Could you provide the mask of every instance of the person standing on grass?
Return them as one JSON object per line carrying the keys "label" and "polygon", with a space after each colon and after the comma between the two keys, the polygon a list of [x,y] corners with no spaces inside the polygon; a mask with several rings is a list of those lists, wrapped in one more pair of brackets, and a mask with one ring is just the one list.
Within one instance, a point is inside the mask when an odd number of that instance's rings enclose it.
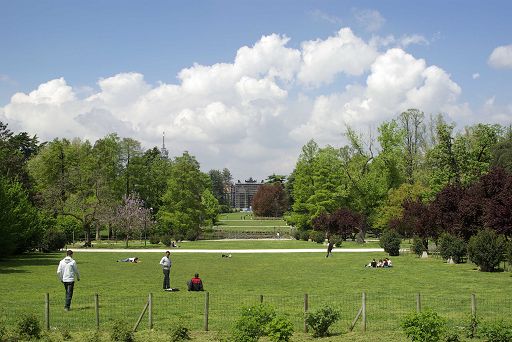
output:
{"label": "person standing on grass", "polygon": [[65,301],[65,305],[64,307],[66,311],[69,311],[73,294],[75,278],[79,282],[80,277],[76,262],[72,257],[74,251],[70,250],[67,250],[65,258],[61,260],[58,266],[57,273],[60,280],[63,284],[66,292]]}
{"label": "person standing on grass", "polygon": [[170,271],[172,263],[170,257],[170,252],[166,251],[160,262],[160,264],[162,267],[163,272],[164,276],[163,285],[163,289],[166,290],[170,289]]}
{"label": "person standing on grass", "polygon": [[329,239],[327,249],[327,253],[326,258],[330,256],[332,256],[332,252],[334,245],[334,243],[330,240]]}

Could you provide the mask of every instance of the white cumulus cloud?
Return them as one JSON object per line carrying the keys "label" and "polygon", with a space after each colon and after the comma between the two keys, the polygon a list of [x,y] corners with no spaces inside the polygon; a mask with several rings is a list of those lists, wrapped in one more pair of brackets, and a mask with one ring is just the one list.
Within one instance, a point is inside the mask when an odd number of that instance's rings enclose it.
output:
{"label": "white cumulus cloud", "polygon": [[504,46],[500,46],[495,48],[491,54],[488,60],[488,64],[492,67],[499,69],[507,69],[512,68],[512,45],[506,45]]}

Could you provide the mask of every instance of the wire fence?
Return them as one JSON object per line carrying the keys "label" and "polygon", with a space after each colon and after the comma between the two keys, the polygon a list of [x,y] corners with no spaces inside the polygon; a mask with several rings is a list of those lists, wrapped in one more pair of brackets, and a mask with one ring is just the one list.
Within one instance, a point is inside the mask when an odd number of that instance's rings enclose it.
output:
{"label": "wire fence", "polygon": [[[404,293],[387,295],[368,293],[343,293],[332,295],[317,294],[300,296],[284,295],[245,295],[219,296],[205,292],[182,292],[174,293],[161,292],[143,297],[138,296],[125,298],[96,295],[74,295],[71,312],[64,311],[64,298],[54,298],[42,293],[40,301],[19,301],[7,304],[3,301],[0,315],[6,325],[13,325],[22,314],[35,313],[44,327],[65,329],[69,331],[107,329],[117,320],[123,320],[134,327],[140,318],[139,330],[151,328],[163,330],[180,323],[195,331],[205,330],[220,331],[230,329],[240,316],[242,308],[264,302],[274,307],[278,313],[285,315],[293,324],[295,331],[304,331],[304,311],[312,312],[328,305],[340,311],[341,319],[332,327],[333,331],[346,333],[361,308],[365,306],[366,323],[360,318],[356,324],[354,330],[366,329],[376,331],[394,331],[400,328],[400,323],[408,313],[420,310],[431,309],[446,319],[449,328],[457,328],[467,323],[474,312],[480,321],[490,322],[502,320],[512,322],[512,297],[497,298],[487,295],[474,296],[467,294],[454,297],[446,297],[433,294]],[[143,311],[150,301],[150,307]]]}

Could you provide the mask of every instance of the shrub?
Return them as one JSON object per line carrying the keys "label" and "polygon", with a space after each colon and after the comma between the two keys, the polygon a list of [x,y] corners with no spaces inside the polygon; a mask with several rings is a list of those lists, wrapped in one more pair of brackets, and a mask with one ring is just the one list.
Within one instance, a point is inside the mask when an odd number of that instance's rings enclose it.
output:
{"label": "shrub", "polygon": [[512,266],[512,241],[508,241],[506,248],[506,259],[510,266]]}
{"label": "shrub", "polygon": [[297,240],[301,240],[306,241],[309,239],[309,231],[297,229],[294,235],[294,236]]}
{"label": "shrub", "polygon": [[450,332],[445,335],[444,342],[459,342],[461,341],[459,335],[457,333],[453,332]]}
{"label": "shrub", "polygon": [[317,231],[314,230],[310,231],[309,238],[313,241],[317,243],[323,243],[325,240],[325,233],[321,231]]}
{"label": "shrub", "polygon": [[[201,232],[201,230],[199,229],[191,229],[187,230],[185,235],[185,239],[189,241],[193,241],[197,240]],[[181,240],[183,240],[182,238]]]}
{"label": "shrub", "polygon": [[289,320],[282,316],[275,316],[273,320],[268,323],[266,327],[266,333],[270,340],[274,342],[286,342],[290,339],[293,334],[293,324]]}
{"label": "shrub", "polygon": [[496,321],[498,322],[488,323],[483,325],[481,329],[481,335],[489,342],[507,342],[512,341],[512,325],[506,323],[502,321]]}
{"label": "shrub", "polygon": [[419,313],[412,313],[405,317],[401,324],[403,330],[407,337],[411,338],[412,341],[424,341],[435,342],[440,341],[445,328],[446,321],[436,313],[431,310],[426,310]]}
{"label": "shrub", "polygon": [[503,260],[506,242],[505,236],[497,235],[494,231],[487,229],[478,232],[477,235],[471,237],[468,246],[468,253],[470,260],[480,267],[480,270],[484,272],[493,272],[502,260]]}
{"label": "shrub", "polygon": [[189,334],[189,328],[182,324],[183,323],[179,323],[175,326],[170,328],[170,338],[171,342],[176,342],[190,340],[191,338]]}
{"label": "shrub", "polygon": [[468,321],[465,324],[463,328],[466,337],[471,338],[475,338],[477,334],[477,330],[480,323],[476,315],[470,313]]}
{"label": "shrub", "polygon": [[466,244],[463,239],[453,235],[447,233],[443,233],[440,237],[438,243],[440,251],[440,255],[441,255],[443,259],[448,259],[452,258],[455,263],[460,263],[467,253],[467,248]]}
{"label": "shrub", "polygon": [[401,238],[399,234],[396,231],[389,229],[385,231],[384,232],[380,238],[379,244],[384,250],[386,252],[391,256],[398,256],[401,242]]}
{"label": "shrub", "polygon": [[329,334],[328,330],[330,326],[340,319],[340,311],[336,310],[329,306],[324,306],[318,310],[311,313],[306,313],[306,322],[307,326],[313,330],[313,337],[321,337],[328,336]]}
{"label": "shrub", "polygon": [[172,243],[173,240],[171,236],[169,235],[163,235],[160,239],[160,240],[165,246],[170,247]]}
{"label": "shrub", "polygon": [[53,229],[50,229],[44,232],[43,238],[41,242],[41,250],[46,253],[59,250],[65,247],[67,238],[64,232]]}
{"label": "shrub", "polygon": [[424,251],[426,251],[424,244],[422,239],[418,237],[415,237],[413,240],[411,247],[411,251],[413,251],[416,255],[421,256]]}
{"label": "shrub", "polygon": [[27,338],[33,338],[37,339],[40,338],[41,332],[41,327],[38,319],[35,314],[27,314],[21,316],[17,322],[16,327],[16,332],[20,337]]}
{"label": "shrub", "polygon": [[266,327],[276,316],[274,308],[264,304],[260,304],[254,306],[242,308],[242,314],[235,324],[233,335],[233,340],[237,342],[250,342],[257,341],[262,336],[267,335]]}
{"label": "shrub", "polygon": [[154,234],[155,235],[150,235],[149,240],[150,244],[155,244],[155,245],[160,243],[160,237],[158,235]]}
{"label": "shrub", "polygon": [[127,322],[120,320],[116,320],[113,324],[110,336],[112,340],[112,341],[125,342],[133,342],[134,340],[134,335]]}
{"label": "shrub", "polygon": [[343,239],[340,235],[331,235],[330,240],[331,241],[333,242],[335,247],[339,248],[342,247]]}

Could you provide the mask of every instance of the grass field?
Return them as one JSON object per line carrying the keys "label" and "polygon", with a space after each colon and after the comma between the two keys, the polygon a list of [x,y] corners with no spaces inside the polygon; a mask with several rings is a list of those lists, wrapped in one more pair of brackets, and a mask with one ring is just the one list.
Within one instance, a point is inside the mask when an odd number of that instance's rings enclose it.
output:
{"label": "grass field", "polygon": [[[0,262],[0,290],[4,295],[0,298],[1,316],[10,325],[22,312],[33,312],[43,319],[44,294],[49,292],[51,305],[51,326],[58,328],[66,327],[71,331],[95,330],[94,294],[99,293],[101,326],[106,328],[114,319],[125,319],[130,325],[135,323],[146,302],[149,293],[153,293],[153,314],[155,334],[162,333],[175,322],[183,320],[198,340],[211,341],[217,340],[230,329],[242,306],[258,303],[262,294],[264,301],[273,305],[293,322],[297,333],[293,341],[310,341],[309,335],[302,334],[304,293],[308,293],[310,309],[314,310],[327,303],[338,308],[342,311],[342,320],[333,327],[334,336],[323,340],[330,341],[375,341],[406,340],[399,330],[399,319],[416,308],[416,293],[421,292],[423,308],[430,307],[448,319],[452,328],[464,322],[470,312],[470,294],[476,293],[479,317],[485,320],[510,319],[512,312],[512,301],[509,294],[512,282],[511,273],[484,273],[476,271],[473,264],[449,265],[438,259],[419,259],[411,254],[393,258],[394,267],[390,269],[370,269],[362,267],[372,258],[383,258],[385,253],[339,253],[326,259],[322,253],[250,254],[236,254],[231,258],[221,258],[220,254],[172,254],[171,285],[183,291],[168,293],[161,290],[162,275],[158,263],[162,255],[158,253],[145,253],[138,256],[143,260],[141,264],[116,263],[117,259],[130,256],[122,253],[82,253],[77,249],[75,256],[83,279],[76,284],[71,312],[63,312],[64,291],[55,274],[58,262],[63,257],[62,253],[24,255]],[[186,282],[195,271],[200,273],[210,297],[209,332],[202,332],[205,294],[184,292]],[[359,310],[363,290],[367,293],[368,331],[363,334],[359,323],[351,334],[346,329]],[[141,329],[147,329],[147,317],[141,325]]]}

